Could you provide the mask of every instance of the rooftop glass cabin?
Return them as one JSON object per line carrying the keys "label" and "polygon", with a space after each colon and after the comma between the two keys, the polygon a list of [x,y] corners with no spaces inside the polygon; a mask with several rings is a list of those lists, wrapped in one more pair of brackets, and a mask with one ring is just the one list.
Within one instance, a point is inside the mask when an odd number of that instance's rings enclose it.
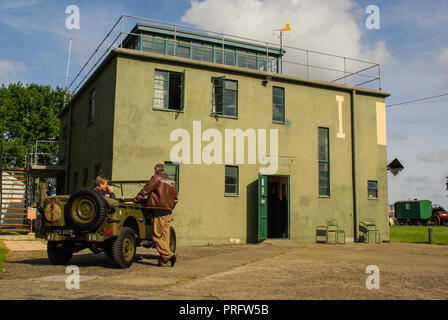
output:
{"label": "rooftop glass cabin", "polygon": [[272,45],[264,47],[260,45],[238,41],[227,38],[221,38],[205,34],[196,33],[151,25],[147,24],[137,23],[131,32],[128,34],[123,43],[123,47],[137,50],[141,50],[159,54],[175,56],[208,62],[240,67],[248,68],[261,71],[265,71],[278,73],[280,69],[280,62],[285,50],[273,48]]}

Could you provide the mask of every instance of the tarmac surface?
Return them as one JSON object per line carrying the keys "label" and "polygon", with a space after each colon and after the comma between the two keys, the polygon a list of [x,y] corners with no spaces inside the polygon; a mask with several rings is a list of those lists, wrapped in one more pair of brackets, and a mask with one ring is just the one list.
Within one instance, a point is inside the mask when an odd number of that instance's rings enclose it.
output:
{"label": "tarmac surface", "polygon": [[[257,244],[179,247],[177,251],[178,261],[174,267],[157,267],[157,252],[153,249],[138,248],[136,262],[128,269],[118,269],[112,260],[103,253],[95,255],[87,249],[74,255],[69,264],[79,267],[80,282],[78,288],[67,289],[67,280],[75,273],[64,266],[52,266],[47,258],[45,241],[41,240],[29,241],[2,241],[10,249],[0,284],[0,299],[56,299],[86,299],[90,300],[113,299],[213,300],[217,299],[256,300],[300,300],[315,299],[319,300],[382,299],[448,299],[448,246],[436,245],[397,243],[367,244],[349,243],[345,245],[317,244],[300,244],[289,241],[267,241]],[[372,282],[372,273],[366,273],[366,267],[375,265],[379,273],[376,282]],[[366,284],[379,283],[379,288],[368,289]]]}

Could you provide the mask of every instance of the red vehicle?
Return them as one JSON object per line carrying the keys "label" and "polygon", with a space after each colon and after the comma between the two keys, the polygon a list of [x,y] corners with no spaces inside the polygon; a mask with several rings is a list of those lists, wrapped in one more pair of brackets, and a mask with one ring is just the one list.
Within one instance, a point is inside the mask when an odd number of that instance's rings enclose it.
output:
{"label": "red vehicle", "polygon": [[434,222],[435,225],[448,225],[448,213],[442,206],[438,205],[433,205],[432,211],[432,215],[430,219],[430,220]]}

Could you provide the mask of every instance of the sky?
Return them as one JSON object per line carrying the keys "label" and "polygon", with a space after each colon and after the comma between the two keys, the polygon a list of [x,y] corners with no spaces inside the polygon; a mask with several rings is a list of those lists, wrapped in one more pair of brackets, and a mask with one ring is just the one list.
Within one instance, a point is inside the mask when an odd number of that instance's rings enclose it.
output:
{"label": "sky", "polygon": [[[392,95],[386,99],[387,109],[387,160],[399,159],[405,168],[398,176],[388,175],[389,203],[407,199],[427,199],[448,209],[448,192],[445,188],[445,178],[448,174],[448,95],[433,99],[393,106],[394,104],[448,93],[448,0],[419,1],[415,0],[374,1],[370,0],[170,0],[163,1],[143,0],[118,1],[114,0],[67,1],[55,0],[0,0],[0,84],[7,85],[14,82],[46,84],[64,87],[68,56],[69,39],[73,39],[69,78],[71,81],[85,61],[123,13],[173,23],[197,27],[213,31],[277,43],[279,38],[274,31],[290,23],[291,29],[283,38],[284,45],[324,52],[377,62],[381,65],[381,88]],[[65,9],[72,4],[79,8],[80,18],[79,29],[71,30],[66,29],[67,14]],[[372,12],[365,9],[374,4],[379,10],[378,29],[367,29],[366,22]]]}

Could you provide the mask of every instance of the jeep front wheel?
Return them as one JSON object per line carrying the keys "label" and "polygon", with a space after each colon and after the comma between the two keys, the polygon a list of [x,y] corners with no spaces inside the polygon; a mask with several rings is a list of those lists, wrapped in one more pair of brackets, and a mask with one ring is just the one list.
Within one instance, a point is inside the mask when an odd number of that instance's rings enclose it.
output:
{"label": "jeep front wheel", "polygon": [[71,249],[65,244],[63,242],[49,241],[47,244],[47,251],[48,257],[51,263],[55,265],[67,265],[68,263],[72,257],[73,253]]}
{"label": "jeep front wheel", "polygon": [[133,229],[128,227],[122,227],[120,234],[115,240],[112,246],[112,254],[115,261],[119,267],[123,268],[127,268],[131,266],[134,260],[136,252],[136,240],[135,233]]}

